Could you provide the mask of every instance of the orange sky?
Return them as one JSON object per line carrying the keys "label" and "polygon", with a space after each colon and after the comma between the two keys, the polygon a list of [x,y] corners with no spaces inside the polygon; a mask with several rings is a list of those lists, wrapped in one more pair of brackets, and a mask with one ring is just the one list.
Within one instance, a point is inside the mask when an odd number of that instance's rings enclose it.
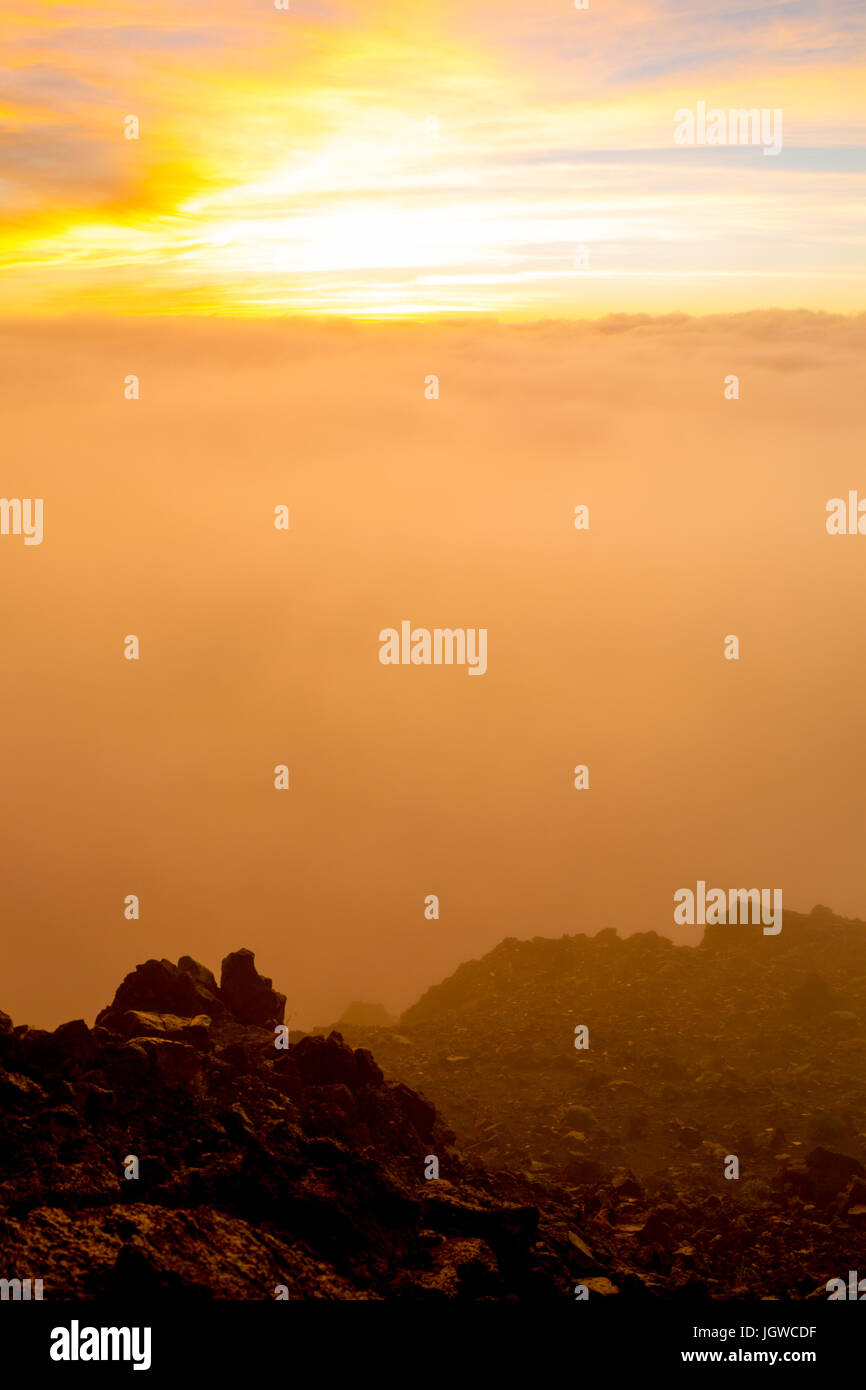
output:
{"label": "orange sky", "polygon": [[[778,0],[753,12],[713,0],[696,11],[661,0],[535,5],[509,0],[398,4],[349,0],[294,0],[286,13],[261,0],[90,0],[7,0],[1,25],[0,179],[5,215],[0,235],[0,311],[22,314],[54,311],[395,314],[482,312],[526,318],[625,311],[688,312],[776,305],[851,310],[864,306],[864,14],[861,6]],[[754,147],[678,147],[673,140],[675,111],[706,106],[781,110],[785,144],[776,158]],[[123,138],[129,114],[141,122],[137,141]]]}
{"label": "orange sky", "polygon": [[[214,967],[228,950],[249,945],[303,1024],[328,1023],[356,996],[403,1008],[443,975],[507,937],[654,928],[683,939],[701,930],[672,927],[673,891],[686,884],[782,887],[786,906],[807,911],[817,902],[866,918],[863,848],[866,833],[863,606],[866,538],[826,534],[826,500],[866,486],[863,469],[865,319],[759,314],[738,319],[525,326],[146,320],[0,325],[5,495],[45,497],[44,543],[0,538],[4,929],[0,935],[0,1008],[41,1026],[97,1011],[138,960],[191,953]],[[457,667],[383,667],[378,632],[401,624],[488,628],[488,671],[476,680]],[[740,372],[741,399],[726,402],[721,385],[731,369]],[[135,366],[142,398],[124,401],[122,379]],[[141,661],[123,660],[123,636],[140,636]],[[141,921],[122,918],[128,893],[141,895]],[[291,530],[273,529],[275,504],[290,506]],[[740,662],[722,657],[727,633],[740,635]],[[424,376],[440,374],[440,400],[424,400]],[[573,789],[575,764],[590,766],[590,790]],[[590,506],[590,531],[573,529],[576,504]],[[276,764],[290,766],[290,791],[273,789]],[[441,895],[440,920],[424,920],[427,894]]]}

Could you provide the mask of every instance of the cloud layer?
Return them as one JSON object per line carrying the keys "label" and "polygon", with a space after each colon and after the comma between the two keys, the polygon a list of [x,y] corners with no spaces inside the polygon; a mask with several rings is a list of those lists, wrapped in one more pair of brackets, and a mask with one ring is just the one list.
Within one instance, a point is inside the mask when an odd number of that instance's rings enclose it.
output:
{"label": "cloud layer", "polygon": [[[5,437],[4,496],[45,498],[45,540],[39,548],[0,536],[3,591],[4,912],[0,1005],[36,1023],[57,1023],[85,1001],[94,1013],[134,961],[189,952],[211,963],[242,943],[254,947],[304,1023],[329,1021],[354,996],[403,1007],[431,982],[505,936],[672,927],[672,892],[696,881],[783,887],[786,905],[807,910],[818,900],[863,917],[865,538],[826,535],[825,502],[864,483],[862,377],[866,319],[769,313],[711,319],[619,317],[592,324],[301,325],[206,321],[2,324],[0,375]],[[488,628],[488,671],[382,667],[377,634],[401,623]],[[141,895],[141,922],[122,920],[126,894]],[[140,636],[141,662],[123,660],[123,638]],[[424,897],[441,896],[441,921],[424,921]],[[572,789],[575,764],[590,766],[590,791]],[[272,789],[276,764],[291,768],[290,792]],[[741,661],[723,660],[724,637],[740,636]],[[275,505],[290,507],[291,531],[273,530]],[[139,374],[141,400],[124,401],[123,379]],[[574,531],[575,505],[590,506],[590,531]],[[737,372],[741,399],[725,401],[723,380]],[[424,378],[439,375],[440,400],[424,400]]]}

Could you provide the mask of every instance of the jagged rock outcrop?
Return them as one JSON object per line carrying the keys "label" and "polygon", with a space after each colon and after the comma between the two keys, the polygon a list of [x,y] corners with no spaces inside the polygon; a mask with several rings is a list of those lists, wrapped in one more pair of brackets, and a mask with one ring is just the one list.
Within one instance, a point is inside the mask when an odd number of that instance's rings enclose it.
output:
{"label": "jagged rock outcrop", "polygon": [[[700,948],[680,948],[652,933],[505,942],[433,989],[393,1028],[351,1028],[316,1037],[280,1030],[285,1001],[244,950],[227,958],[219,980],[193,959],[146,962],[128,975],[92,1029],[78,1018],[50,1032],[0,1020],[0,1244],[6,1277],[39,1273],[49,1297],[271,1298],[281,1285],[295,1298],[572,1298],[578,1282],[594,1297],[824,1297],[826,1281],[862,1266],[866,1221],[866,1080],[861,1063],[866,1030],[866,927],[830,916],[786,914],[780,937],[709,933]],[[577,1024],[589,1028],[589,1048],[574,1048]],[[740,1174],[725,1176],[732,1155]]]}
{"label": "jagged rock outcrop", "polygon": [[[39,1275],[47,1298],[271,1299],[284,1287],[292,1298],[569,1298],[587,1259],[568,1236],[575,1217],[568,1200],[524,1180],[466,1165],[432,1104],[403,1083],[388,1083],[369,1050],[347,1046],[340,1035],[304,1037],[289,1047],[273,1022],[282,1018],[285,999],[255,970],[252,952],[240,950],[223,961],[220,986],[206,968],[191,960],[146,962],[128,975],[92,1029],[79,1019],[48,1033],[0,1020],[0,1266],[0,1277]],[[627,1281],[627,1275],[601,1244],[588,1262],[591,1277]],[[431,1157],[439,1164],[439,1179],[425,1177]]]}
{"label": "jagged rock outcrop", "polygon": [[245,948],[228,955],[221,964],[220,997],[230,1012],[239,1022],[266,1027],[283,1021],[286,996],[272,989],[272,979],[261,976],[255,968],[254,953]]}
{"label": "jagged rock outcrop", "polygon": [[96,1020],[97,1024],[116,1031],[124,1031],[119,1025],[125,1012],[132,1011],[188,1017],[204,1014],[212,1018],[227,1012],[213,975],[187,955],[175,965],[168,961],[151,959],[137,966],[120,984],[111,1005],[101,1011]]}

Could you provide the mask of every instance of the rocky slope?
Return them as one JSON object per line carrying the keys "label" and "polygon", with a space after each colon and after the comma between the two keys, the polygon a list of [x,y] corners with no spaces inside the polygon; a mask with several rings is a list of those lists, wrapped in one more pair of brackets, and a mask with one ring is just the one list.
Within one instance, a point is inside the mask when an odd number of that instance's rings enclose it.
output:
{"label": "rocky slope", "polygon": [[[866,1263],[866,927],[818,908],[809,917],[785,912],[783,932],[771,938],[748,926],[708,928],[701,947],[679,947],[653,933],[504,941],[483,959],[465,964],[408,1010],[396,1029],[344,1029],[347,1039],[373,1046],[386,1074],[419,1088],[436,1104],[468,1158],[523,1174],[556,1191],[567,1191],[589,1245],[604,1241],[611,1258],[675,1288],[704,1289],[712,1295],[823,1296],[824,1281]],[[589,1047],[575,1050],[575,1026],[587,1026]],[[739,1178],[725,1178],[731,1155],[738,1159]]]}
{"label": "rocky slope", "polygon": [[[223,961],[220,981],[193,959],[146,962],[126,977],[92,1029],[79,1019],[49,1033],[0,1019],[0,1278],[42,1278],[46,1299],[107,1297],[392,1299],[571,1299],[580,1284],[594,1297],[826,1297],[825,1282],[866,1266],[866,928],[823,911],[806,918],[787,913],[780,937],[710,930],[700,948],[680,948],[651,934],[508,941],[431,990],[394,1027],[342,1027],[346,1037],[281,1032],[285,1000],[256,970],[252,952],[237,951]],[[588,1028],[588,1047],[575,1049],[575,1027]],[[724,1177],[731,1154],[739,1159],[739,1179]]]}
{"label": "rocky slope", "polygon": [[[523,1179],[465,1163],[431,1104],[401,1082],[387,1082],[369,1050],[347,1046],[338,1035],[302,1038],[278,1048],[285,1000],[256,970],[252,953],[240,950],[224,960],[219,985],[208,969],[191,959],[147,961],[126,977],[92,1029],[79,1019],[49,1032],[17,1026],[0,1013],[0,1277],[43,1279],[45,1298],[137,1297],[271,1299],[282,1287],[291,1298],[566,1298],[581,1278],[595,1294],[652,1288],[654,1282],[630,1271],[605,1239],[590,1250],[568,1197]],[[426,1178],[431,1155],[440,1163],[440,1178]]]}

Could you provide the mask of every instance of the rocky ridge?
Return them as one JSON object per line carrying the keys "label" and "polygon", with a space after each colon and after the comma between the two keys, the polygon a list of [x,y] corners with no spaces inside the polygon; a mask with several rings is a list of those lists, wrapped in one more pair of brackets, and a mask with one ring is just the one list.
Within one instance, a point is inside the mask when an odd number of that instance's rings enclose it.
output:
{"label": "rocky ridge", "polygon": [[[588,1244],[674,1289],[701,1289],[713,1296],[823,1297],[825,1281],[866,1265],[866,928],[818,908],[809,916],[786,912],[781,934],[765,938],[758,927],[710,927],[699,947],[678,946],[652,932],[504,941],[481,960],[466,963],[405,1013],[396,1028],[343,1028],[347,1040],[373,1047],[386,1075],[422,1089],[438,1107],[466,1158],[521,1175],[567,1196]],[[587,1026],[590,1046],[576,1051],[574,1028]],[[724,1177],[730,1155],[738,1157],[739,1179]]]}
{"label": "rocky ridge", "polygon": [[[569,1202],[520,1178],[465,1163],[431,1103],[399,1081],[388,1082],[368,1049],[349,1047],[337,1033],[277,1046],[286,998],[255,970],[253,953],[243,949],[223,960],[220,982],[194,959],[146,961],[126,977],[92,1028],[79,1018],[50,1032],[17,1025],[0,1013],[0,1180],[0,1248],[4,1278],[42,1278],[45,1299],[158,1298],[186,1299],[304,1297],[335,1299],[568,1298],[580,1277],[599,1295],[619,1286],[640,1293],[651,1285],[613,1263],[605,1245],[592,1252],[578,1231]],[[440,1163],[439,1179],[424,1178],[431,1155]]]}

